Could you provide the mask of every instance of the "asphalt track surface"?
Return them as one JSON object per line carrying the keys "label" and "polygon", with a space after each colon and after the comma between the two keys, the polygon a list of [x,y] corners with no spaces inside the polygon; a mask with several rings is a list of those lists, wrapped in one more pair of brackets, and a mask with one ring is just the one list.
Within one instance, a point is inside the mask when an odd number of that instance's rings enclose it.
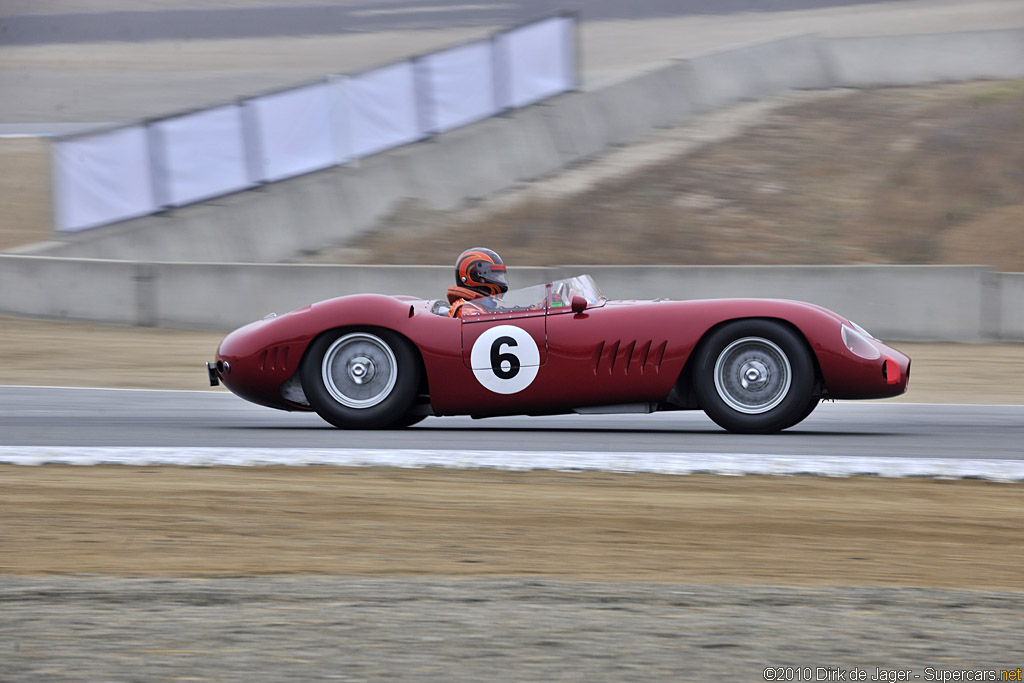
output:
{"label": "asphalt track surface", "polygon": [[51,447],[143,448],[445,450],[540,452],[747,454],[801,456],[972,459],[1024,461],[1024,406],[905,404],[878,402],[824,403],[799,426],[776,435],[737,435],[724,432],[700,412],[679,412],[639,415],[512,417],[477,420],[461,417],[429,418],[410,429],[389,431],[344,431],[333,428],[314,414],[284,412],[255,406],[227,393],[24,387],[0,387],[0,447],[39,446]]}
{"label": "asphalt track surface", "polygon": [[371,0],[364,2],[240,8],[176,9],[157,11],[132,11],[52,15],[42,14],[6,16],[0,10],[0,46],[101,41],[136,41],[190,39],[250,38],[295,35],[319,35],[349,32],[510,25],[562,11],[577,12],[584,21],[654,18],[700,14],[715,15],[752,11],[767,12],[799,10],[866,4],[863,0],[628,0],[432,0],[428,2],[405,0]]}

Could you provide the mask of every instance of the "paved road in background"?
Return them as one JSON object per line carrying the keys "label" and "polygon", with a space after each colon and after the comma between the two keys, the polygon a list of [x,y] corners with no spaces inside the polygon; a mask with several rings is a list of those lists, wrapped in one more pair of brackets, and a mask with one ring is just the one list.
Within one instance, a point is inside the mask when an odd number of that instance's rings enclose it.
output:
{"label": "paved road in background", "polygon": [[861,0],[473,0],[373,1],[336,4],[211,9],[181,9],[64,14],[41,14],[6,16],[0,9],[0,46],[101,41],[133,41],[318,35],[386,30],[448,28],[454,27],[508,25],[564,10],[577,11],[584,21],[651,18],[703,14],[714,15],[745,11],[775,12],[867,4]]}
{"label": "paved road in background", "polygon": [[771,437],[726,434],[699,411],[642,415],[517,417],[476,420],[461,417],[429,418],[411,429],[396,431],[340,431],[310,413],[288,413],[251,405],[228,393],[0,387],[0,446],[291,448],[413,449],[564,452],[649,452],[946,458],[1024,459],[1024,406],[977,406],[874,403],[823,403],[808,420],[791,430]]}

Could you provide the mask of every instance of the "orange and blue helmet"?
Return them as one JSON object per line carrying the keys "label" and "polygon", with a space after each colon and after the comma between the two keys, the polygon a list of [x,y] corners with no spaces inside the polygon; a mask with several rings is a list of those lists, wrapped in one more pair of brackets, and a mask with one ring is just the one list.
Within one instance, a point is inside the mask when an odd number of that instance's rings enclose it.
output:
{"label": "orange and blue helmet", "polygon": [[506,292],[508,288],[506,276],[506,268],[500,256],[492,250],[480,247],[465,250],[458,258],[455,265],[455,275],[456,285],[468,288],[487,296],[491,296]]}

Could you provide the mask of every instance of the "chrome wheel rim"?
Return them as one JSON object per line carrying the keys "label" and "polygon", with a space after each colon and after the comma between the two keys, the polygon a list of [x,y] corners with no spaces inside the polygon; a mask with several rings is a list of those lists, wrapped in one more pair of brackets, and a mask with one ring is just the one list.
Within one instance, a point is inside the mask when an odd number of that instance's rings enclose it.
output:
{"label": "chrome wheel rim", "polygon": [[760,414],[768,412],[780,404],[787,396],[792,383],[792,371],[788,358],[779,346],[770,340],[758,337],[746,337],[730,343],[719,355],[714,368],[714,381],[719,397],[732,409],[745,414]]}
{"label": "chrome wheel rim", "polygon": [[366,333],[349,333],[335,340],[325,352],[322,363],[322,377],[325,387],[334,400],[348,408],[363,409],[378,405],[390,395],[397,381],[397,361],[391,348],[380,338]]}

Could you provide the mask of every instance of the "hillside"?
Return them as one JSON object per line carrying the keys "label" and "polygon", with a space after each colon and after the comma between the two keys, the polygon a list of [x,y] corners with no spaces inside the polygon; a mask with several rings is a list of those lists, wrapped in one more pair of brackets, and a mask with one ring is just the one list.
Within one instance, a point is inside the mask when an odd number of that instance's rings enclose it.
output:
{"label": "hillside", "polygon": [[410,206],[385,229],[337,249],[310,257],[317,262],[388,263],[447,263],[465,247],[483,243],[498,250],[509,264],[736,264],[977,263],[1012,272],[1024,271],[1024,145],[1024,81],[1012,81],[871,90],[807,100],[775,110],[737,136],[651,165],[568,197],[532,200],[482,215],[479,208],[447,214]]}

